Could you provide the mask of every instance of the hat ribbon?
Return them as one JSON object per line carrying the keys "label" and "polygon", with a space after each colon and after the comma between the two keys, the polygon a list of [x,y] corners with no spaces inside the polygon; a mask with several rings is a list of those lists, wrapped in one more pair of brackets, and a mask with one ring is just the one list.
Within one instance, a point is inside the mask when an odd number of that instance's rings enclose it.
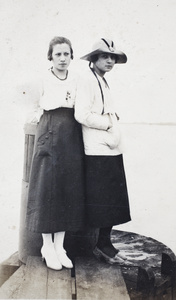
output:
{"label": "hat ribbon", "polygon": [[106,40],[102,38],[102,39],[107,46],[111,52],[114,52],[114,47],[113,49],[114,45],[113,40],[111,46],[109,44]]}

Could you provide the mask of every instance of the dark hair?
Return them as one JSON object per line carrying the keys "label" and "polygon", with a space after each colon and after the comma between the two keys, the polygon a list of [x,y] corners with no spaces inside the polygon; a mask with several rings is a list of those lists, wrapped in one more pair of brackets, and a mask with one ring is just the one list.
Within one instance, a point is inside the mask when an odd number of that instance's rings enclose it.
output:
{"label": "dark hair", "polygon": [[53,47],[58,44],[62,44],[64,43],[68,44],[69,48],[70,46],[71,55],[71,59],[73,59],[73,51],[72,46],[70,40],[64,37],[55,37],[50,41],[49,45],[49,49],[47,54],[48,60],[52,61],[50,60],[52,60]]}
{"label": "dark hair", "polygon": [[92,55],[90,58],[91,62],[93,63],[97,61],[98,59],[98,54],[94,54],[96,55]]}
{"label": "dark hair", "polygon": [[[99,57],[99,54],[95,54],[90,57],[90,61],[93,63],[97,61]],[[115,62],[116,64],[119,58],[117,55],[113,55],[113,54],[111,55],[115,57]],[[107,53],[109,54],[108,51]]]}

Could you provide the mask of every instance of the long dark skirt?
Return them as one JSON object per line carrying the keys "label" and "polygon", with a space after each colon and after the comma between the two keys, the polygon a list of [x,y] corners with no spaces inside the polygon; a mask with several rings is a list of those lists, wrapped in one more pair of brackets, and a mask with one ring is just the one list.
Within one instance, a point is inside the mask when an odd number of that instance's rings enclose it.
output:
{"label": "long dark skirt", "polygon": [[125,223],[131,220],[130,214],[129,203],[127,188],[122,155],[118,155],[116,156],[86,156],[86,198],[86,207],[87,221],[90,226],[98,228],[107,227],[120,224]]}
{"label": "long dark skirt", "polygon": [[48,233],[52,233],[60,231],[75,231],[83,229],[85,218],[85,208],[84,153],[81,126],[74,118],[74,110],[70,108],[59,108],[54,110],[45,111],[40,120],[37,130],[35,141],[35,145],[29,185],[29,191],[27,209],[26,222],[28,229],[35,232]]}

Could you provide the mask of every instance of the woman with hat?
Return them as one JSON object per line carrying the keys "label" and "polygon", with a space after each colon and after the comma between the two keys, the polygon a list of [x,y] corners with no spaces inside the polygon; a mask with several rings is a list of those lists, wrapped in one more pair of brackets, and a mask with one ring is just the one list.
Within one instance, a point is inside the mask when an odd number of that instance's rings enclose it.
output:
{"label": "woman with hat", "polygon": [[56,270],[61,270],[63,266],[71,269],[73,265],[64,248],[65,231],[70,231],[75,232],[82,229],[84,224],[84,194],[84,150],[81,126],[74,118],[74,108],[77,84],[77,80],[74,74],[68,70],[69,65],[73,56],[71,41],[64,37],[54,37],[50,42],[48,52],[48,59],[52,64],[51,68],[47,71],[43,78],[41,86],[41,93],[39,103],[39,108],[35,115],[39,112],[41,116],[38,120],[37,130],[35,140],[34,151],[29,184],[29,190],[26,221],[27,227],[30,231],[41,233],[43,240],[43,245],[41,249],[41,253],[46,262],[47,266]]}
{"label": "woman with hat", "polygon": [[112,226],[125,223],[131,220],[130,215],[129,202],[123,161],[123,157],[119,147],[120,143],[120,134],[118,126],[118,117],[111,96],[108,84],[104,77],[105,73],[111,71],[115,64],[119,64],[126,63],[127,59],[126,55],[122,52],[116,49],[113,41],[106,39],[102,39],[93,46],[93,50],[81,58],[89,62],[89,70],[83,75],[78,84],[75,108],[75,119],[82,124],[83,137],[84,143],[86,167],[86,212],[88,225],[95,228],[99,228],[99,235],[97,244],[93,252],[97,258],[102,258],[111,264],[115,263],[126,264],[125,259],[111,243],[110,237]]}

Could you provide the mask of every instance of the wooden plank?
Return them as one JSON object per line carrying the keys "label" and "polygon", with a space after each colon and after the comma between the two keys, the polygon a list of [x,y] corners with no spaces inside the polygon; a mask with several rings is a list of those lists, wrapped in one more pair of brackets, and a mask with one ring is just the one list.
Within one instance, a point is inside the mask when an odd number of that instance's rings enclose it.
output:
{"label": "wooden plank", "polygon": [[24,126],[24,130],[25,134],[28,134],[35,135],[37,126],[37,124],[33,123],[26,123]]}
{"label": "wooden plank", "polygon": [[28,142],[29,138],[27,134],[25,136],[24,151],[24,158],[23,173],[23,180],[26,181],[26,180],[27,176],[26,178],[27,166],[27,160],[28,146]]}
{"label": "wooden plank", "polygon": [[58,299],[62,299],[72,300],[72,285],[71,270],[67,269],[64,269],[60,271],[55,271],[50,269],[46,267],[45,263],[42,262],[40,257],[33,257],[28,258],[26,265],[22,265],[2,286],[0,289],[0,299]]}
{"label": "wooden plank", "polygon": [[18,290],[20,286],[23,282],[25,273],[25,265],[22,265],[1,287],[0,290],[0,299],[17,299],[16,294],[17,296]]}
{"label": "wooden plank", "polygon": [[21,283],[13,298],[18,299],[46,299],[47,291],[47,268],[45,264],[41,261],[41,257],[35,257],[30,256],[27,261],[26,267],[25,270],[25,274]]}
{"label": "wooden plank", "polygon": [[26,133],[25,137],[25,141],[24,154],[24,160],[23,175],[23,179],[25,182],[29,182],[29,179],[31,164],[33,154],[33,150],[34,146],[35,136],[33,135],[27,135]]}
{"label": "wooden plank", "polygon": [[4,283],[4,282],[8,280],[12,275],[19,267],[18,266],[8,265],[1,265],[0,268],[0,288]]}
{"label": "wooden plank", "polygon": [[29,178],[30,174],[31,165],[33,154],[34,146],[35,136],[31,135],[29,135],[29,139],[28,150],[27,165],[27,169],[25,170],[27,170],[26,175],[26,181],[29,182]]}
{"label": "wooden plank", "polygon": [[72,277],[71,280],[71,286],[72,296],[72,300],[76,299],[76,284],[75,277]]}
{"label": "wooden plank", "polygon": [[45,298],[50,299],[72,299],[72,289],[71,270],[69,269],[63,269],[59,271],[51,270],[53,269],[48,269],[48,280],[47,297]]}
{"label": "wooden plank", "polygon": [[124,280],[122,274],[120,266],[116,265],[110,265],[102,262],[98,262],[95,258],[87,258],[83,257],[85,258],[80,258],[76,259],[75,269],[76,283],[76,291],[77,299],[92,300],[90,299],[99,300],[128,300],[130,299],[128,294]]}
{"label": "wooden plank", "polygon": [[18,266],[18,268],[21,264],[21,262],[19,260],[18,252],[16,252],[12,254],[9,258],[2,262],[2,265],[9,265]]}
{"label": "wooden plank", "polygon": [[10,257],[0,264],[0,288],[4,282],[9,279],[10,276],[19,268],[21,264],[18,258],[18,252],[13,253]]}

